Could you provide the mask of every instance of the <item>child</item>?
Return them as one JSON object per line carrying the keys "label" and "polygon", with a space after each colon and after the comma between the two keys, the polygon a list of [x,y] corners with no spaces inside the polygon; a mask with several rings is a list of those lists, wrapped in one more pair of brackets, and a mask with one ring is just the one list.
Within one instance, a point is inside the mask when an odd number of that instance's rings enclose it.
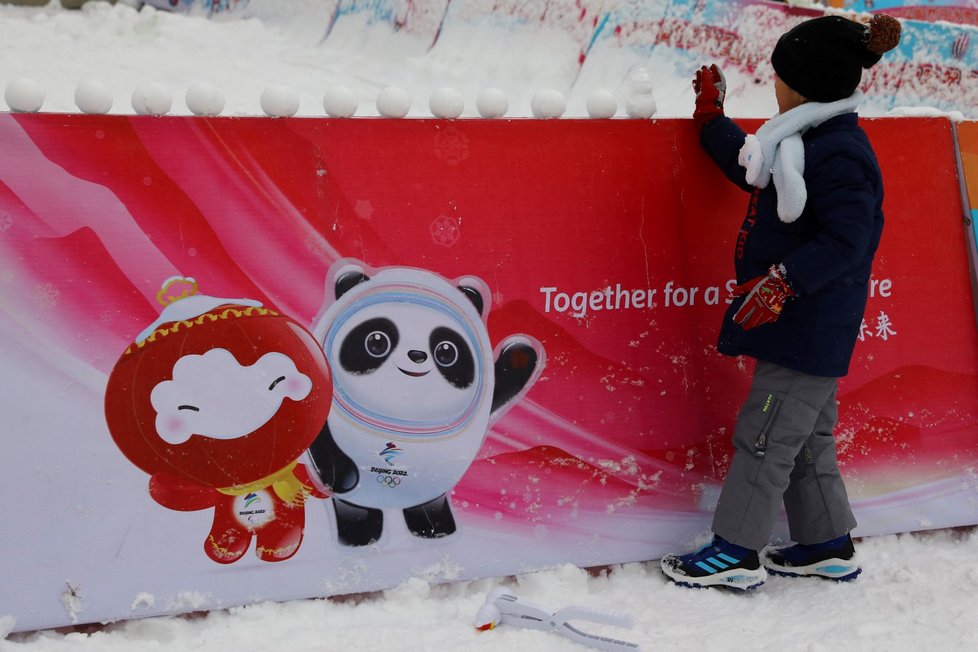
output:
{"label": "child", "polygon": [[[735,264],[738,286],[720,331],[718,351],[731,356],[747,355],[758,359],[750,392],[738,415],[733,437],[734,455],[717,504],[711,545],[691,554],[665,556],[660,566],[670,580],[693,587],[717,585],[746,590],[762,585],[769,571],[779,574],[849,580],[860,574],[849,532],[856,526],[837,463],[833,430],[837,421],[836,380],[846,374],[866,304],[872,263],[883,225],[881,173],[872,148],[856,118],[861,70],[874,65],[899,42],[900,23],[889,16],[876,16],[866,25],[835,15],[805,21],[781,36],[772,54],[779,113],[749,137],[723,113],[725,80],[716,65],[699,69],[693,83],[696,94],[695,122],[700,128],[700,143],[730,180],[751,194],[747,214],[736,241]],[[794,545],[760,551],[768,542],[775,516],[783,501]]]}

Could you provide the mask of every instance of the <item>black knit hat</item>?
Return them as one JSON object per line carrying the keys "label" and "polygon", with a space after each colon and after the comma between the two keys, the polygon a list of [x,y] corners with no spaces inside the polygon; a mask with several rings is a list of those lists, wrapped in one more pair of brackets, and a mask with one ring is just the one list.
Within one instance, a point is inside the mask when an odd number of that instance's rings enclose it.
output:
{"label": "black knit hat", "polygon": [[867,26],[840,16],[826,16],[802,22],[780,38],[772,54],[772,63],[776,73],[788,86],[810,101],[829,102],[849,97],[858,88],[863,68],[870,68],[878,62],[884,53],[894,48],[899,42],[901,27],[899,21],[887,15],[875,15]]}

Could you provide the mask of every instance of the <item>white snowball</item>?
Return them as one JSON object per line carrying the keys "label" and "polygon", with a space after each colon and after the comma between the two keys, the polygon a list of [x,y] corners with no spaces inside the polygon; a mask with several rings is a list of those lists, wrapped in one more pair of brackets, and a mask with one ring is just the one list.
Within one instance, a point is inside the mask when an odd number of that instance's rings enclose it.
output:
{"label": "white snowball", "polygon": [[649,119],[655,114],[657,107],[653,94],[653,88],[650,76],[644,69],[638,68],[631,76],[629,80],[629,95],[626,99],[625,106],[626,113],[632,118],[639,119]]}
{"label": "white snowball", "polygon": [[481,91],[477,97],[476,102],[476,107],[480,115],[484,118],[492,119],[502,117],[507,113],[509,106],[508,98],[504,92],[497,88],[488,88]]}
{"label": "white snowball", "polygon": [[192,113],[199,116],[217,116],[224,110],[225,104],[225,96],[223,91],[209,82],[195,82],[187,91],[185,98],[187,106]]}
{"label": "white snowball", "polygon": [[172,106],[172,93],[166,86],[158,82],[153,82],[136,87],[131,96],[132,107],[138,115],[164,115],[169,112]]}
{"label": "white snowball", "polygon": [[409,113],[411,101],[410,95],[404,90],[396,86],[391,86],[382,90],[379,94],[376,102],[378,111],[382,116],[392,118],[403,118]]}
{"label": "white snowball", "polygon": [[650,95],[646,96],[632,96],[628,98],[625,103],[626,114],[630,117],[636,119],[647,119],[653,117],[657,110],[657,104],[653,96]]}
{"label": "white snowball", "polygon": [[324,110],[330,117],[347,118],[351,117],[355,114],[358,107],[358,100],[356,94],[352,90],[345,86],[335,86],[328,89],[324,97],[323,102]]}
{"label": "white snowball", "polygon": [[4,96],[6,102],[12,111],[33,113],[39,111],[43,103],[45,94],[43,88],[34,80],[27,78],[20,78],[12,81],[8,84]]}
{"label": "white snowball", "polygon": [[531,100],[531,110],[534,116],[541,119],[558,118],[563,115],[566,108],[566,101],[564,96],[561,92],[554,89],[543,89],[534,94]]}
{"label": "white snowball", "polygon": [[277,84],[269,85],[261,94],[260,99],[261,107],[265,114],[271,117],[289,117],[293,116],[297,113],[299,106],[299,98],[295,91],[289,86]]}
{"label": "white snowball", "polygon": [[453,88],[447,87],[441,87],[432,92],[429,101],[429,108],[434,117],[451,119],[458,118],[464,110],[464,100],[460,92]]}
{"label": "white snowball", "polygon": [[90,114],[107,114],[113,105],[113,97],[106,85],[96,80],[83,80],[76,88],[74,95],[74,100],[76,105],[83,113]]}
{"label": "white snowball", "polygon": [[611,92],[605,89],[599,89],[590,94],[586,101],[586,106],[588,113],[591,118],[602,119],[612,118],[618,110],[617,100]]}
{"label": "white snowball", "polygon": [[652,94],[653,90],[651,78],[644,68],[638,68],[631,74],[629,81],[630,89],[633,94]]}

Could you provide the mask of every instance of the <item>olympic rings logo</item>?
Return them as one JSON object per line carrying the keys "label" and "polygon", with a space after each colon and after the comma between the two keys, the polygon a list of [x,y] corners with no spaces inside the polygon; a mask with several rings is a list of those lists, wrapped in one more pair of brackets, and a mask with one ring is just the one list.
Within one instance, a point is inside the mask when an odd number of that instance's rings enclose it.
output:
{"label": "olympic rings logo", "polygon": [[379,484],[384,485],[390,488],[395,488],[400,484],[401,480],[400,478],[394,476],[378,474],[376,478]]}

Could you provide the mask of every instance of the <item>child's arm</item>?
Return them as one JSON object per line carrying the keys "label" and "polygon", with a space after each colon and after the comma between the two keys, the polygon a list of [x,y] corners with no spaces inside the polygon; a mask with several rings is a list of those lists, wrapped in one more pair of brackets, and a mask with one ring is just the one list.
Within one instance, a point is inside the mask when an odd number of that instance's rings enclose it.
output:
{"label": "child's arm", "polygon": [[692,82],[695,94],[694,123],[700,130],[700,144],[729,179],[748,193],[754,189],[746,181],[746,171],[738,163],[739,152],[744,143],[746,135],[738,126],[725,116],[723,104],[726,91],[726,79],[715,63],[708,67],[704,66],[697,71]]}
{"label": "child's arm", "polygon": [[753,192],[753,186],[746,181],[746,169],[739,164],[738,159],[739,153],[744,144],[746,137],[745,132],[730,119],[725,116],[720,116],[712,121],[703,128],[700,134],[700,144],[728,179],[746,192]]}

